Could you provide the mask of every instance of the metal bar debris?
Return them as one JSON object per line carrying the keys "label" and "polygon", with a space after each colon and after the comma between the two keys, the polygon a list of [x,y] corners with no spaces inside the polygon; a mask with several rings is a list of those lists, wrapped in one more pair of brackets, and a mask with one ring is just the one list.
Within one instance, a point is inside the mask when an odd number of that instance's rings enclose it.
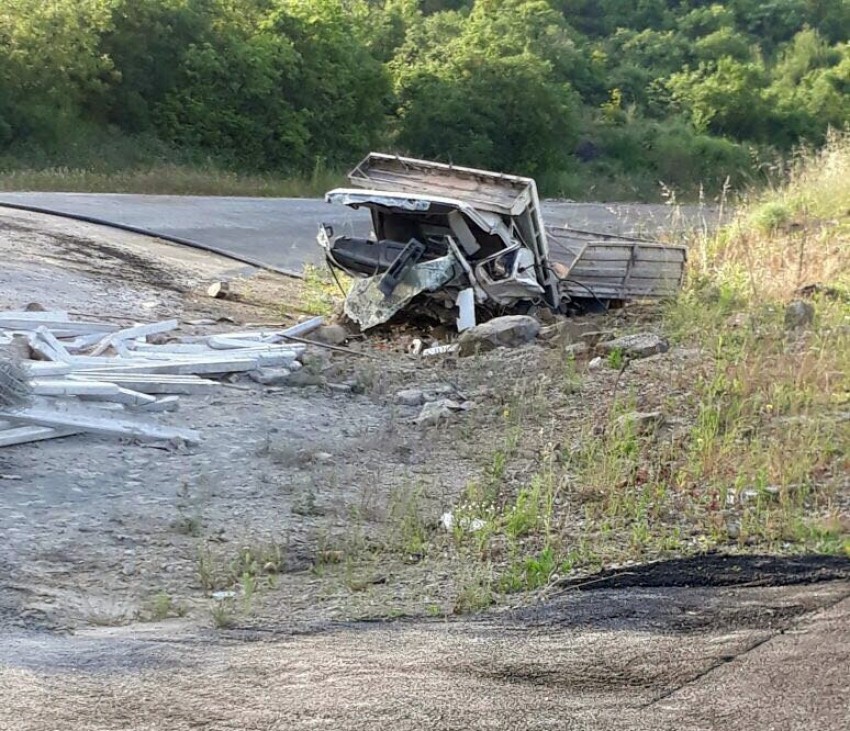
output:
{"label": "metal bar debris", "polygon": [[[162,425],[151,419],[138,417],[140,412],[153,413],[174,410],[178,404],[177,396],[209,393],[230,384],[198,376],[220,376],[280,367],[282,376],[299,369],[307,344],[291,342],[323,325],[324,318],[314,317],[290,327],[186,337],[176,336],[180,323],[175,319],[122,327],[113,323],[72,320],[65,311],[44,312],[0,311],[0,342],[11,348],[19,338],[31,359],[15,359],[0,352],[0,373],[15,373],[16,383],[0,381],[0,405],[0,447],[85,433],[152,439],[178,439],[194,444],[201,438],[196,431]],[[149,336],[169,333],[168,343],[147,342]],[[16,398],[24,390],[26,398]]]}

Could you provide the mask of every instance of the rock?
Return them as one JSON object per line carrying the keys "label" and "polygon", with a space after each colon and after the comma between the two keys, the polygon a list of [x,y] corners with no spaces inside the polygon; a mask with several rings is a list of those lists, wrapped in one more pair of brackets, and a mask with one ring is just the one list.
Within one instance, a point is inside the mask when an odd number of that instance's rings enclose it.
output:
{"label": "rock", "polygon": [[267,386],[277,386],[286,384],[291,374],[290,370],[286,368],[259,368],[248,373],[249,378],[260,384]]}
{"label": "rock", "polygon": [[598,348],[604,355],[619,350],[625,357],[637,359],[665,352],[670,348],[667,340],[653,333],[638,333],[599,343]]}
{"label": "rock", "polygon": [[625,431],[639,435],[645,435],[655,433],[665,422],[664,415],[660,412],[636,412],[625,413],[615,420],[615,428],[621,432]]}
{"label": "rock", "polygon": [[323,464],[331,462],[333,459],[333,455],[330,453],[321,451],[313,454],[312,458],[315,463]]}
{"label": "rock", "polygon": [[226,281],[215,281],[207,289],[207,295],[212,298],[221,299],[226,299],[230,294],[230,284]]}
{"label": "rock", "polygon": [[588,370],[593,370],[593,371],[602,369],[603,363],[603,357],[598,356],[589,361],[588,366]]}
{"label": "rock", "polygon": [[452,418],[455,413],[466,410],[472,406],[468,402],[462,403],[449,399],[441,399],[441,400],[425,403],[420,413],[414,420],[415,423],[424,426],[434,425]]}
{"label": "rock", "polygon": [[800,300],[795,300],[788,305],[785,311],[785,327],[788,329],[800,329],[811,325],[814,319],[815,309],[811,303]]}
{"label": "rock", "polygon": [[460,355],[467,356],[482,352],[486,352],[501,347],[518,347],[534,340],[540,331],[540,323],[532,317],[524,315],[514,315],[495,318],[489,321],[465,331],[458,340]]}
{"label": "rock", "polygon": [[342,325],[326,325],[318,328],[309,335],[309,339],[326,344],[339,346],[344,345],[348,337],[348,332]]}
{"label": "rock", "polygon": [[425,396],[422,390],[414,389],[407,389],[397,392],[395,395],[395,403],[404,406],[420,406],[425,403]]}

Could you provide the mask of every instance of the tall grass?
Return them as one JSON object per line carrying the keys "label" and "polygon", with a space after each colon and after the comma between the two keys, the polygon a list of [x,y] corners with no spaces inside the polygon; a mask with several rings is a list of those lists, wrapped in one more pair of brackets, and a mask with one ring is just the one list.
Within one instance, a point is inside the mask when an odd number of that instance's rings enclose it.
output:
{"label": "tall grass", "polygon": [[287,177],[273,174],[246,174],[209,167],[195,167],[187,165],[159,164],[153,166],[114,171],[79,168],[12,169],[0,173],[0,191],[43,191],[228,196],[273,197],[318,197],[330,189],[343,184],[344,176],[340,173],[317,168],[311,175]]}
{"label": "tall grass", "polygon": [[762,300],[785,299],[804,284],[827,283],[836,286],[847,286],[850,281],[850,131],[830,133],[825,147],[815,151],[802,149],[795,158],[786,182],[762,192],[740,211],[734,224],[715,235],[707,235],[698,243],[699,255],[691,257],[695,279],[742,290],[749,297]]}

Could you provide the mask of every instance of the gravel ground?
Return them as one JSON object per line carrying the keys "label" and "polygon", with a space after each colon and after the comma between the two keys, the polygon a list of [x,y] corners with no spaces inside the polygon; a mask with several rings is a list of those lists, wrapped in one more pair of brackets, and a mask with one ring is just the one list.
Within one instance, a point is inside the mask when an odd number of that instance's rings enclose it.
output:
{"label": "gravel ground", "polygon": [[[180,409],[162,420],[201,430],[202,445],[189,449],[81,436],[0,450],[0,530],[6,539],[0,557],[0,729],[291,729],[716,728],[736,720],[756,728],[845,729],[850,713],[842,686],[850,655],[847,618],[848,571],[845,563],[753,565],[727,583],[728,567],[703,563],[672,566],[665,577],[599,585],[598,591],[554,587],[543,597],[517,597],[516,606],[467,619],[448,619],[457,592],[453,564],[395,553],[372,565],[349,565],[341,548],[397,541],[413,498],[430,531],[481,469],[497,438],[489,427],[504,406],[498,392],[553,355],[540,347],[479,357],[473,369],[459,369],[452,359],[428,365],[375,340],[365,348],[377,359],[320,355],[326,386],[268,388],[238,380],[211,397],[182,397]],[[0,309],[31,303],[125,321],[180,317],[184,335],[283,318],[280,303],[297,300],[296,283],[148,239],[22,213],[0,219]],[[559,418],[557,438],[567,445],[588,415],[598,412],[612,388],[641,385],[642,407],[669,396],[693,371],[694,352],[667,355],[663,373],[651,359],[637,363],[620,380],[615,371],[595,377],[578,399],[567,394],[547,406]],[[443,384],[475,405],[467,416],[449,425],[424,429],[412,423],[417,409],[395,405],[392,395],[401,387]],[[223,615],[244,601],[250,588],[230,575],[248,550],[252,561],[273,562],[275,571],[254,588],[251,611]],[[240,274],[236,302],[216,302],[202,295],[207,282]],[[701,588],[681,587],[691,576],[705,576]],[[403,621],[352,622],[394,616],[414,617]],[[769,677],[761,672],[758,657],[772,664]],[[619,316],[589,325],[615,327]],[[524,470],[522,454],[511,469]],[[191,325],[204,318],[217,325]]]}

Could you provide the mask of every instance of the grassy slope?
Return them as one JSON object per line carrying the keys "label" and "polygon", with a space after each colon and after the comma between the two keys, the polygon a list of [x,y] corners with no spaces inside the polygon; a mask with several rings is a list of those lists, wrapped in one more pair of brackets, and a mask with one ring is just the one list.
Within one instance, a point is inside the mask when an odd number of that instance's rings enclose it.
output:
{"label": "grassy slope", "polygon": [[[680,298],[665,309],[661,320],[621,316],[624,329],[660,329],[672,340],[672,351],[656,360],[635,361],[622,370],[622,358],[610,358],[603,371],[588,371],[584,361],[572,362],[559,353],[529,355],[511,383],[489,384],[505,395],[503,404],[469,431],[482,468],[454,506],[455,528],[448,536],[432,529],[413,507],[391,531],[409,537],[396,548],[403,555],[424,555],[438,562],[448,560],[458,581],[454,611],[475,611],[503,594],[546,586],[561,577],[627,563],[706,551],[791,553],[812,552],[850,556],[850,212],[850,138],[836,136],[822,152],[802,158],[787,184],[756,197],[725,230],[693,240],[690,279]],[[786,322],[786,306],[800,286],[821,282],[822,290],[806,300],[814,307],[814,322],[796,329]],[[636,411],[661,411],[667,424],[659,429],[628,417]],[[463,449],[463,434],[457,433],[457,449]]]}

